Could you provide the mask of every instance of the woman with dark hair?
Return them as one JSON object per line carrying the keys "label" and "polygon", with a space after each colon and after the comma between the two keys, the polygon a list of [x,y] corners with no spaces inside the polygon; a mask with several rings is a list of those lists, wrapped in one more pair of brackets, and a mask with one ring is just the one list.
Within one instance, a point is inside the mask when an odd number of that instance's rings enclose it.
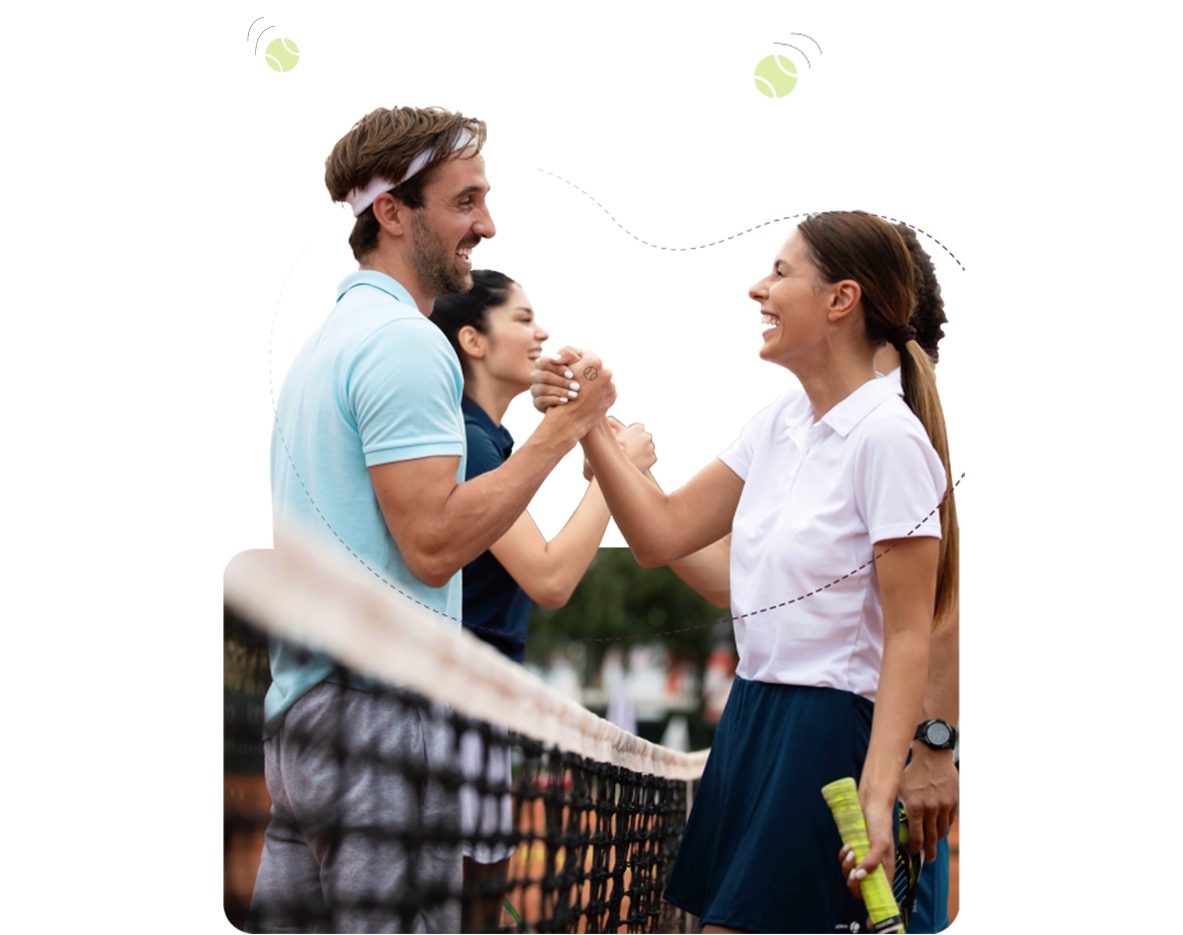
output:
{"label": "woman with dark hair", "polygon": [[[458,355],[464,375],[464,395],[462,401],[468,448],[466,476],[469,480],[501,465],[512,451],[513,439],[501,421],[512,399],[531,389],[531,374],[549,335],[538,323],[530,303],[521,286],[499,271],[473,270],[473,288],[467,293],[438,296],[430,319],[444,332]],[[564,606],[594,558],[611,515],[598,485],[592,477],[583,500],[561,532],[548,543],[527,511],[489,551],[464,568],[464,626],[514,660],[522,663],[531,600],[551,609]],[[614,438],[631,463],[644,471],[657,461],[650,436],[639,423],[627,429],[615,422]]]}
{"label": "woman with dark hair", "polygon": [[[790,370],[801,383],[755,417],[731,448],[671,495],[658,490],[620,456],[607,425],[594,426],[582,442],[622,533],[643,566],[665,565],[732,534],[729,587],[740,663],[666,893],[666,899],[701,917],[705,931],[832,932],[866,920],[866,910],[849,889],[838,859],[842,843],[819,789],[835,779],[855,775],[871,839],[870,854],[851,871],[851,886],[894,853],[894,806],[904,765],[922,711],[931,631],[953,610],[957,589],[957,537],[944,424],[930,360],[909,324],[917,275],[906,244],[893,225],[865,212],[826,212],[804,220],[776,255],[770,272],[748,292],[760,305],[765,329],[760,357]],[[876,377],[875,352],[889,343],[901,356],[901,382]],[[535,374],[537,406],[555,404],[561,364]]]}
{"label": "woman with dark hair", "polygon": [[[959,707],[959,601],[954,604],[930,639],[929,664],[921,723],[907,764],[902,776],[899,796],[908,816],[910,846],[914,853],[925,852],[908,931],[917,935],[944,931],[949,925],[950,855],[947,835],[955,819],[959,800],[959,772],[955,758]],[[895,225],[910,252],[916,272],[915,305],[909,322],[917,331],[916,340],[936,365],[947,319],[934,265],[912,229],[903,223]],[[889,344],[879,349],[875,362],[876,370],[899,385],[901,378],[899,353]],[[855,856],[844,848],[846,870],[855,866]],[[933,743],[933,735],[939,735],[940,743]]]}
{"label": "woman with dark hair", "polygon": [[[498,271],[474,270],[471,291],[438,296],[430,319],[444,332],[458,355],[464,376],[463,410],[467,444],[466,481],[503,465],[513,450],[513,438],[501,422],[511,400],[530,389],[533,368],[549,335],[538,323],[522,286]],[[531,600],[549,608],[563,607],[594,559],[611,515],[597,482],[590,476],[587,492],[565,527],[548,543],[527,511],[493,547],[463,568],[463,627],[513,660],[523,662]],[[469,830],[512,832],[510,796],[478,802],[475,790],[469,785],[461,790],[462,824]],[[512,848],[465,844],[465,882],[505,877]],[[657,461],[651,437],[639,423],[627,428],[613,422],[613,443],[631,465],[644,472]],[[498,926],[500,898],[465,901],[463,931],[494,931]],[[461,761],[470,780],[479,775],[486,759],[478,735],[471,733],[461,738]],[[509,779],[509,764],[492,756],[486,776],[491,783]]]}

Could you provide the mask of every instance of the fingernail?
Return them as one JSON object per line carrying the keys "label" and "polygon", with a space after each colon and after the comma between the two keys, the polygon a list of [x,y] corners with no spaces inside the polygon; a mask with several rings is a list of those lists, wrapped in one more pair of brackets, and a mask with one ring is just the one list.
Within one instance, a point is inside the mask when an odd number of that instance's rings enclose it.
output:
{"label": "fingernail", "polygon": [[569,370],[565,370],[565,377],[569,379],[573,378],[573,374],[574,373]]}
{"label": "fingernail", "polygon": [[854,872],[856,880],[861,880],[866,877],[867,871],[863,869],[856,869]]}
{"label": "fingernail", "polygon": [[570,390],[578,390],[580,387],[579,383],[574,381],[570,383]]}
{"label": "fingernail", "polygon": [[852,881],[856,880],[856,870],[852,869],[848,877],[849,880]]}
{"label": "fingernail", "polygon": [[550,359],[557,362],[561,359],[561,354],[555,353],[557,354],[554,354],[550,355]]}
{"label": "fingernail", "polygon": [[568,392],[568,397],[572,398],[576,398],[578,394],[577,392],[572,390]]}
{"label": "fingernail", "polygon": [[568,400],[567,398],[560,398],[559,400],[559,404],[565,404],[569,401]]}

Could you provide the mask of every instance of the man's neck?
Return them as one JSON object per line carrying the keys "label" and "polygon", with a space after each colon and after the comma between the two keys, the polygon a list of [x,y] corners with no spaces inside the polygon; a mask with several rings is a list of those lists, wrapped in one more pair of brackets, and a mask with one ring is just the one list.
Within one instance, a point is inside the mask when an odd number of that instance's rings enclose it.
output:
{"label": "man's neck", "polygon": [[382,254],[375,250],[359,263],[359,270],[370,270],[382,273],[392,278],[407,290],[420,312],[426,317],[430,317],[436,296],[423,290],[412,267],[400,254],[392,253]]}

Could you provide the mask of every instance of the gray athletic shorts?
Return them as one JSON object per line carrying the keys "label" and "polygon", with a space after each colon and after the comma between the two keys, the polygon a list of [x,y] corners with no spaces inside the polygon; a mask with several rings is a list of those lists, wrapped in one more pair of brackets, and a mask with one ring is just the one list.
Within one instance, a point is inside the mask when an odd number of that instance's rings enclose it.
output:
{"label": "gray athletic shorts", "polygon": [[[370,750],[383,758],[402,756],[435,769],[456,765],[454,733],[446,721],[404,706],[399,692],[366,692],[323,682],[292,705],[278,734],[264,742],[266,780],[273,804],[251,906],[253,932],[391,933],[404,931],[395,905],[407,894],[439,887],[459,894],[462,882],[462,857],[460,844],[427,844],[411,854],[397,841],[379,840],[358,830],[377,825],[399,828],[439,827],[459,836],[459,796],[436,783],[411,780],[404,775],[348,756]],[[459,932],[460,900],[448,899],[415,913],[410,932]],[[334,747],[338,737],[347,755],[343,766]],[[333,823],[326,826],[325,815],[336,815]]]}
{"label": "gray athletic shorts", "polygon": [[[491,787],[509,786],[511,782],[511,754],[508,746],[487,749],[481,736],[476,730],[468,730],[461,734],[459,747],[460,769],[467,782],[460,787],[461,826],[465,837],[470,839],[475,835],[483,838],[497,833],[508,835],[513,831],[512,798],[509,793],[498,795],[489,793],[482,795],[473,783],[483,775]],[[484,840],[466,840],[463,846],[463,854],[481,864],[497,863],[511,856],[515,848],[507,843],[494,843]]]}

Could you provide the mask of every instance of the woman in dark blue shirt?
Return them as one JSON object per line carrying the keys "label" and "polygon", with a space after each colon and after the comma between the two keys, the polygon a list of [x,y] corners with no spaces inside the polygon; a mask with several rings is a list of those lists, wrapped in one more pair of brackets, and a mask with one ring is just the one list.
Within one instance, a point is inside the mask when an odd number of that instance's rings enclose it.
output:
{"label": "woman in dark blue shirt", "polygon": [[[536,321],[532,307],[522,288],[502,273],[477,269],[472,275],[474,286],[468,293],[440,295],[430,317],[445,333],[460,359],[465,383],[462,402],[467,440],[466,481],[499,467],[510,457],[514,441],[501,421],[512,399],[532,388],[531,373],[549,335]],[[611,515],[598,485],[586,468],[589,486],[580,504],[560,533],[548,543],[527,511],[497,543],[463,569],[463,627],[517,662],[523,662],[531,600],[549,608],[563,607],[595,557]],[[509,796],[478,802],[474,788],[467,786],[461,790],[462,822],[469,833],[513,830]],[[508,870],[509,848],[465,843],[465,882],[505,877]],[[471,781],[484,769],[490,783],[509,779],[508,764],[494,756],[487,762],[478,735],[473,731],[461,738],[461,766]],[[615,423],[622,448],[639,468],[646,471],[656,460],[651,437],[639,423],[627,428]],[[463,931],[493,931],[498,928],[499,900],[466,901]]]}
{"label": "woman in dark blue shirt", "polygon": [[[531,389],[531,373],[549,335],[538,323],[523,288],[500,272],[477,270],[472,273],[474,285],[468,293],[440,295],[437,299],[430,319],[445,333],[459,357],[465,380],[463,403],[468,450],[466,481],[501,466],[512,452],[513,439],[501,421],[512,399]],[[589,486],[580,504],[561,532],[548,542],[526,511],[504,536],[486,552],[464,568],[463,626],[514,660],[522,663],[531,600],[551,609],[564,606],[594,558],[611,515],[599,487],[588,470]],[[619,430],[618,438],[632,461],[644,471],[656,462],[651,436],[638,424]]]}

